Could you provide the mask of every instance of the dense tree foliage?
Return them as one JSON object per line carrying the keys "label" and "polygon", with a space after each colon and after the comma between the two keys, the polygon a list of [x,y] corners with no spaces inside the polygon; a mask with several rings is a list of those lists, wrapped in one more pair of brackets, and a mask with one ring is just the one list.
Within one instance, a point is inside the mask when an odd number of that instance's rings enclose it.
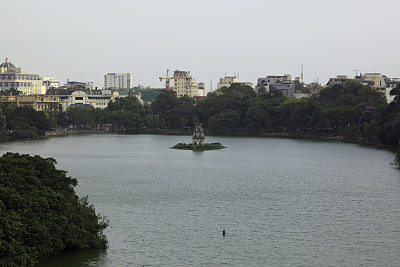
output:
{"label": "dense tree foliage", "polygon": [[41,257],[65,250],[72,251],[91,248],[105,248],[107,243],[106,239],[102,232],[107,226],[105,219],[95,213],[94,207],[88,203],[87,198],[79,199],[75,193],[74,188],[77,184],[77,180],[66,176],[66,172],[55,168],[55,160],[50,158],[45,159],[38,156],[23,155],[8,153],[0,157],[0,266],[32,266]]}
{"label": "dense tree foliage", "polygon": [[[1,103],[0,108],[2,111],[3,116],[5,116],[6,120],[6,130],[9,136],[16,139],[35,139],[45,134],[45,131],[51,127],[50,121],[43,112],[39,112],[35,111],[32,107],[28,107],[24,106],[19,107],[14,104],[5,103]],[[0,117],[0,123],[2,120]]]}
{"label": "dense tree foliage", "polygon": [[6,118],[2,111],[1,107],[0,110],[0,142],[5,141],[6,139],[7,134],[6,129]]}

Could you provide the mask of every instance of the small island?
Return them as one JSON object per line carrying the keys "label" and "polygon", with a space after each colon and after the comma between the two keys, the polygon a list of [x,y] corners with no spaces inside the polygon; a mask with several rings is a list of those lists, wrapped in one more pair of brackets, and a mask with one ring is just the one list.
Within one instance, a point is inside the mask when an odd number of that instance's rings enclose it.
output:
{"label": "small island", "polygon": [[201,145],[188,144],[182,143],[178,143],[178,144],[172,147],[172,149],[189,150],[197,151],[214,150],[226,148],[220,143],[208,143]]}
{"label": "small island", "polygon": [[176,145],[172,147],[172,149],[189,150],[197,151],[214,150],[226,148],[220,143],[205,143],[204,140],[205,140],[204,131],[201,124],[197,123],[195,128],[193,132],[192,142],[191,144],[179,143]]}

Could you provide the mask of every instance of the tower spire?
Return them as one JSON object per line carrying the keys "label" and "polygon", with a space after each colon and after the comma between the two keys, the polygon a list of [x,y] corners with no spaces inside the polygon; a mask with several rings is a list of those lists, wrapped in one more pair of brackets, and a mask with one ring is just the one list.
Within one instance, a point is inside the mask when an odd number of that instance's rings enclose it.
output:
{"label": "tower spire", "polygon": [[303,63],[301,66],[301,82],[304,83],[303,70]]}

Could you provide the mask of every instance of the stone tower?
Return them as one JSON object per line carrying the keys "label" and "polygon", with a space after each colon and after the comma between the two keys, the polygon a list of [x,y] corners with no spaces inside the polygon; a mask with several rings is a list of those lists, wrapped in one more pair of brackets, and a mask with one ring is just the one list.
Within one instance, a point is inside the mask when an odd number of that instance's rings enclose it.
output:
{"label": "stone tower", "polygon": [[204,131],[201,123],[197,123],[193,132],[192,144],[195,145],[204,145],[205,136],[204,135]]}

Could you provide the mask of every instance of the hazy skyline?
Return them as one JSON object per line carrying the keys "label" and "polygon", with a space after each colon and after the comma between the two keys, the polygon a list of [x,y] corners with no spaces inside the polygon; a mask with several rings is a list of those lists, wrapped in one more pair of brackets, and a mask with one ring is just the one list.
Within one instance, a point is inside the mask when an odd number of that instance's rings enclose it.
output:
{"label": "hazy skyline", "polygon": [[396,0],[373,1],[369,0],[210,0],[196,1],[172,0],[122,1],[86,0],[54,1],[45,0],[29,1],[0,0],[0,13],[2,20],[0,50],[0,61],[4,62],[5,58],[24,71],[46,77],[54,77],[64,84],[67,79],[92,82],[100,87],[104,86],[103,75],[112,72],[130,72],[133,77],[133,85],[163,87],[164,83],[159,81],[158,77],[165,75],[166,69],[190,71],[197,82],[206,82],[208,90],[212,78],[214,90],[219,79],[225,75],[240,74],[240,81],[257,82],[257,78],[272,75],[291,74],[293,78],[300,75],[302,63],[304,66],[304,78],[307,83],[318,80],[322,84],[326,84],[328,78],[343,74],[353,76],[356,70],[363,73],[376,71],[391,77],[400,77],[400,51],[399,47],[400,1]]}

